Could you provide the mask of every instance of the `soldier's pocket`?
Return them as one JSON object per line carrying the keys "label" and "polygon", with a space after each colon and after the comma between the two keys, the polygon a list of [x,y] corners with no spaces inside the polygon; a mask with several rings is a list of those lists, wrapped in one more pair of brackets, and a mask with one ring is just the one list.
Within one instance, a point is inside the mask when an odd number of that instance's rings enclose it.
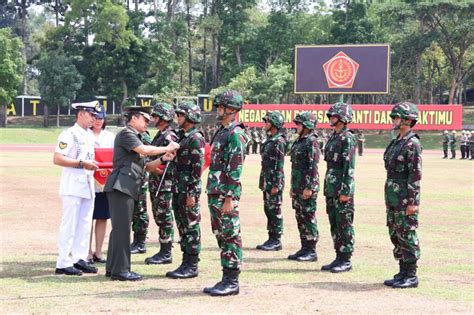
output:
{"label": "soldier's pocket", "polygon": [[417,227],[418,229],[418,213],[416,213],[412,215],[406,215],[406,209],[404,212],[403,219],[404,217],[403,224],[404,229],[409,230],[415,230]]}

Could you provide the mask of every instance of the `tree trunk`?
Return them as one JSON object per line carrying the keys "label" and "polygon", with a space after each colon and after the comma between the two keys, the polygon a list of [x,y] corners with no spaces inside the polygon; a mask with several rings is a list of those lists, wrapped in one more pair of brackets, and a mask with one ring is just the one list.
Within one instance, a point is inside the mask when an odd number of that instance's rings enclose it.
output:
{"label": "tree trunk", "polygon": [[218,35],[214,34],[212,36],[212,59],[213,57],[212,66],[212,83],[211,87],[215,89],[218,85],[218,79],[217,70],[218,72],[217,66],[218,62],[218,58],[217,45],[218,47],[217,40],[218,42],[217,36]]}
{"label": "tree trunk", "polygon": [[188,83],[191,88],[192,84],[192,71],[193,73],[192,66],[192,44],[191,40],[192,38],[191,33],[192,35],[191,24],[190,6],[191,5],[187,4],[187,17],[188,37]]}
{"label": "tree trunk", "polygon": [[242,69],[242,64],[240,50],[240,45],[237,45],[235,49],[235,51],[237,63],[240,69],[241,67]]}
{"label": "tree trunk", "polygon": [[[207,31],[208,31],[205,27],[203,37],[203,66],[202,75],[203,81],[202,92],[206,93],[208,92],[207,85]],[[204,0],[204,8],[203,10],[204,20],[207,16],[207,0]]]}
{"label": "tree trunk", "polygon": [[[21,33],[23,45],[22,52],[23,57],[26,62],[27,60],[26,50],[27,44],[27,27],[26,23],[27,13],[27,5],[26,0],[22,0],[21,3],[20,13],[21,19]],[[22,90],[22,94],[24,95],[28,95],[28,83],[27,68],[26,66],[23,75]]]}
{"label": "tree trunk", "polygon": [[454,100],[455,93],[457,84],[456,79],[454,74],[451,81],[451,86],[450,88],[448,104],[453,104]]}
{"label": "tree trunk", "polygon": [[118,112],[116,111],[117,115],[118,113],[117,122],[117,126],[122,127],[120,126],[124,126],[123,113],[123,105],[126,101],[128,98],[128,88],[127,84],[125,80],[122,80],[123,95],[122,98],[121,102],[118,105]]}
{"label": "tree trunk", "polygon": [[57,108],[56,123],[56,127],[58,127],[59,129],[60,125],[60,108],[59,104]]}
{"label": "tree trunk", "polygon": [[49,109],[47,105],[45,103],[44,105],[43,121],[43,125],[45,128],[49,127]]}
{"label": "tree trunk", "polygon": [[7,125],[7,113],[6,115],[7,105],[4,103],[1,104],[0,113],[0,126],[1,128],[5,128]]}

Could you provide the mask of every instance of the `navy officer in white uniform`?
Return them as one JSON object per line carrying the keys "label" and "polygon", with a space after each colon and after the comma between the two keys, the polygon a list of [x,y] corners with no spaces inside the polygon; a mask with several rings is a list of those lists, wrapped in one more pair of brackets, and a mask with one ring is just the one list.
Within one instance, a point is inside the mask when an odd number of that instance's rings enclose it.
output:
{"label": "navy officer in white uniform", "polygon": [[97,269],[87,263],[95,195],[93,173],[98,167],[94,159],[94,136],[91,128],[96,118],[96,113],[102,111],[97,101],[82,103],[75,103],[71,105],[76,111],[76,122],[73,126],[62,132],[58,138],[53,160],[54,164],[63,167],[59,191],[62,201],[62,217],[60,226],[58,243],[59,253],[56,264],[55,274],[78,275],[85,273],[97,273]]}

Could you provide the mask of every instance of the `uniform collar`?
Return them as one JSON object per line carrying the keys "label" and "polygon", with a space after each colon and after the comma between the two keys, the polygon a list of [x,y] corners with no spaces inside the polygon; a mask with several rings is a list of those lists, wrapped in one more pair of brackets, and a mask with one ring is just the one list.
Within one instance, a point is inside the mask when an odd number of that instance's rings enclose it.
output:
{"label": "uniform collar", "polygon": [[83,128],[76,122],[73,127],[80,133],[83,135],[86,135],[88,130]]}
{"label": "uniform collar", "polygon": [[127,128],[130,130],[134,133],[138,135],[139,134],[138,131],[129,125],[127,125]]}
{"label": "uniform collar", "polygon": [[182,129],[182,131],[185,137],[188,137],[190,133],[196,129],[196,126],[194,126],[192,127],[186,131],[183,130],[185,129]]}

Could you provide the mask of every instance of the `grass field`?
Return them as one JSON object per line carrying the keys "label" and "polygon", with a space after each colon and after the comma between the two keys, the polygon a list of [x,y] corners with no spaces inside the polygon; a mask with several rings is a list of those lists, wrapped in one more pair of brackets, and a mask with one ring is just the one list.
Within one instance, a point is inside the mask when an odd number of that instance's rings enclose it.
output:
{"label": "grass field", "polygon": [[[322,193],[318,199],[318,226],[320,233],[320,241],[317,246],[319,261],[315,263],[299,263],[286,260],[287,255],[300,248],[293,209],[285,190],[283,207],[285,233],[283,239],[284,249],[278,252],[261,252],[253,249],[266,238],[266,233],[261,194],[258,189],[259,157],[252,155],[246,159],[243,177],[243,194],[240,207],[244,250],[244,262],[241,278],[241,295],[225,298],[212,298],[202,293],[203,287],[213,285],[220,277],[219,254],[211,229],[206,195],[201,197],[202,226],[202,249],[199,278],[179,281],[165,278],[164,274],[180,265],[180,255],[178,243],[173,249],[173,264],[162,266],[146,266],[143,260],[157,250],[157,229],[153,221],[150,229],[147,254],[132,256],[132,270],[142,273],[144,281],[136,283],[113,282],[104,277],[104,267],[99,264],[99,274],[79,277],[54,276],[54,269],[57,252],[57,238],[61,209],[58,191],[60,168],[52,165],[52,152],[12,152],[2,151],[0,155],[0,225],[1,230],[0,305],[2,313],[17,312],[39,313],[52,312],[83,313],[87,312],[220,313],[377,313],[472,313],[474,309],[474,258],[473,254],[474,170],[472,161],[442,160],[438,154],[424,154],[420,224],[419,233],[422,254],[419,271],[420,285],[419,289],[395,290],[384,286],[381,282],[396,272],[397,265],[392,256],[392,248],[387,234],[383,196],[384,171],[380,153],[371,153],[357,159],[356,174],[356,250],[353,260],[354,268],[352,272],[337,275],[321,272],[319,267],[333,259],[332,243]],[[325,164],[320,162],[320,175],[325,173]],[[285,166],[289,177],[289,160]],[[207,174],[203,174],[204,185]]]}

